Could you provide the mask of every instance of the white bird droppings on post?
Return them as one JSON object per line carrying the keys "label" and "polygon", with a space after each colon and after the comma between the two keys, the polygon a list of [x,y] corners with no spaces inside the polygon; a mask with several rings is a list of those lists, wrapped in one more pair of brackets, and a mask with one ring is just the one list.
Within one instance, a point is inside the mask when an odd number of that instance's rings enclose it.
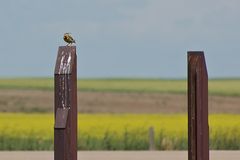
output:
{"label": "white bird droppings on post", "polygon": [[67,70],[67,74],[68,73],[70,72],[71,60],[71,54],[69,54],[69,55],[66,66]]}
{"label": "white bird droppings on post", "polygon": [[59,70],[59,74],[60,74],[64,66],[64,62],[65,56],[64,54],[61,58],[61,60]]}
{"label": "white bird droppings on post", "polygon": [[63,74],[63,76],[61,80],[62,93],[61,94],[62,100],[61,102],[64,110],[65,109],[69,107],[67,107],[68,91],[69,93],[68,88],[71,88],[68,85],[69,74],[71,70],[71,65],[72,57],[71,53],[61,52],[61,57],[59,69],[59,74]]}
{"label": "white bird droppings on post", "polygon": [[72,58],[70,53],[67,55],[62,55],[60,63],[59,74],[61,73],[64,74],[68,74],[70,72],[71,68],[71,60]]}

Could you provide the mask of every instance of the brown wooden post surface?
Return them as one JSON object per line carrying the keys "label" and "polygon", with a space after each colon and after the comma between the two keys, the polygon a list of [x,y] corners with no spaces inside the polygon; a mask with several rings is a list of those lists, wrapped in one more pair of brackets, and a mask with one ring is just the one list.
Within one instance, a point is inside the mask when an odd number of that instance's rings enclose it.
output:
{"label": "brown wooden post surface", "polygon": [[60,46],[58,50],[58,54],[55,67],[55,75],[54,79],[55,93],[55,106],[54,111],[55,115],[54,134],[54,160],[77,160],[77,65],[76,46]]}
{"label": "brown wooden post surface", "polygon": [[209,160],[209,137],[208,116],[208,77],[206,65],[205,60],[204,53],[199,51],[189,51],[188,54],[188,160]]}

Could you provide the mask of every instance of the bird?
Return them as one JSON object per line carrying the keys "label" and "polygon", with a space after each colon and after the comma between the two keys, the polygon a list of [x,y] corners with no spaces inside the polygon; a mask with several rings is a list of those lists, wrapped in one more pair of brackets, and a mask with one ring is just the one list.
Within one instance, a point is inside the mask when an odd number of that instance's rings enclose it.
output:
{"label": "bird", "polygon": [[73,38],[70,33],[64,33],[63,39],[66,43],[67,41],[67,45],[72,45],[70,44],[76,43],[74,39]]}

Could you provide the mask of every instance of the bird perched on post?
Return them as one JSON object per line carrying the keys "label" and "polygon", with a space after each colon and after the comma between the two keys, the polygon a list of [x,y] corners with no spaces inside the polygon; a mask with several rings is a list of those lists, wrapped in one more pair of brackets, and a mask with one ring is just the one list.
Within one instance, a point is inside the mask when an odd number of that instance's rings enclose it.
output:
{"label": "bird perched on post", "polygon": [[72,45],[70,44],[75,43],[75,40],[73,38],[70,34],[71,33],[65,33],[63,38],[65,42],[69,43],[66,45]]}

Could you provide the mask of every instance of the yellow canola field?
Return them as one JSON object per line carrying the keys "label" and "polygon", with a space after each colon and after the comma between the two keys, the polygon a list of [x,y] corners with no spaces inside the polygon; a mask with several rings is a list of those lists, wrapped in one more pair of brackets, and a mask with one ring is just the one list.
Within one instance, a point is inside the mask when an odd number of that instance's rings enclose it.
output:
{"label": "yellow canola field", "polygon": [[[187,115],[183,114],[78,114],[78,148],[82,150],[145,150],[149,148],[148,139],[148,129],[153,126],[155,133],[155,145],[158,150],[164,150],[168,149],[179,150],[187,149]],[[48,113],[44,114],[34,113],[29,114],[23,113],[0,113],[0,150],[49,150],[53,149],[54,115]],[[211,149],[240,149],[240,115],[231,115],[219,114],[217,115],[210,115],[209,119],[210,125],[210,144]]]}

